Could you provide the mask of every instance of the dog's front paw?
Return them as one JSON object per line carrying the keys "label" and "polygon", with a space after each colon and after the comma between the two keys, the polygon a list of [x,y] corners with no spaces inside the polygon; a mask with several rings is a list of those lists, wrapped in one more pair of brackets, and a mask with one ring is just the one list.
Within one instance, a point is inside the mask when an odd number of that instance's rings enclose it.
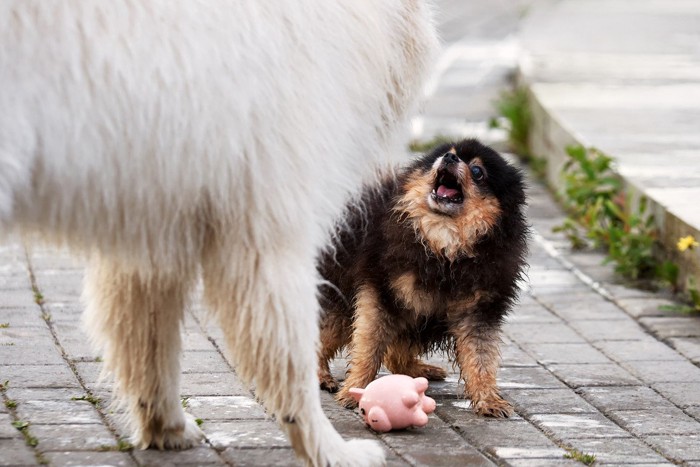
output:
{"label": "dog's front paw", "polygon": [[327,391],[331,393],[337,393],[340,387],[340,386],[337,380],[329,374],[330,375],[319,376],[319,382],[320,388]]}
{"label": "dog's front paw", "polygon": [[152,425],[149,429],[136,431],[132,439],[132,443],[136,446],[142,449],[152,448],[172,450],[183,450],[188,449],[200,444],[205,437],[192,415],[184,413],[184,420],[171,426],[167,427]]}
{"label": "dog's front paw", "polygon": [[433,365],[423,363],[417,367],[416,375],[409,375],[415,377],[424,377],[431,381],[439,381],[444,380],[447,376],[447,371],[441,367]]}
{"label": "dog's front paw", "polygon": [[353,409],[357,407],[357,401],[350,395],[347,383],[336,395],[336,401],[342,406],[349,409]]}
{"label": "dog's front paw", "polygon": [[507,401],[497,396],[488,399],[472,401],[472,407],[474,412],[479,415],[484,416],[498,418],[507,418],[513,415],[514,411],[513,406]]}

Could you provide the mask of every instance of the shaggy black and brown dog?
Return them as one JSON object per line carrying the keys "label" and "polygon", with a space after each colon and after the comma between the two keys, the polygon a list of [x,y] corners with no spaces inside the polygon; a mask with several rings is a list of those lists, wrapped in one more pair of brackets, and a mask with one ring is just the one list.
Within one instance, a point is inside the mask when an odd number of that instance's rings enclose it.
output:
{"label": "shaggy black and brown dog", "polygon": [[497,417],[510,416],[513,407],[500,397],[496,382],[499,359],[500,325],[518,295],[517,283],[524,270],[528,231],[524,216],[525,196],[522,174],[496,152],[474,140],[466,140],[458,143],[442,145],[376,187],[366,189],[361,202],[348,208],[346,217],[337,232],[332,246],[323,254],[319,268],[326,283],[322,287],[321,349],[319,356],[319,379],[322,388],[338,391],[338,383],[330,374],[328,363],[345,345],[351,349],[351,360],[345,384],[336,397],[347,408],[356,405],[348,393],[349,387],[364,387],[374,379],[383,362],[391,372],[444,380],[447,371],[418,360],[419,355],[438,349],[450,351],[459,366],[465,383],[465,396],[469,398],[476,413]]}

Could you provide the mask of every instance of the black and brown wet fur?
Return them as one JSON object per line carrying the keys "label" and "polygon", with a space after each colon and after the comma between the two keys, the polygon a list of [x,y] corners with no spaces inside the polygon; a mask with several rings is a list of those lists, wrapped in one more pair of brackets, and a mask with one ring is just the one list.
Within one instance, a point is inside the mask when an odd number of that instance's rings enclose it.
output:
{"label": "black and brown wet fur", "polygon": [[[348,393],[350,387],[364,387],[374,379],[383,362],[391,372],[437,380],[446,378],[446,370],[420,361],[420,355],[437,350],[447,351],[459,366],[461,376],[465,381],[465,396],[470,399],[475,413],[504,418],[512,414],[512,405],[500,397],[496,382],[499,360],[500,326],[518,295],[517,282],[524,272],[528,230],[524,215],[525,195],[522,174],[496,152],[472,139],[456,143],[442,145],[376,186],[366,188],[360,201],[348,207],[344,221],[338,228],[331,247],[324,252],[318,267],[325,282],[321,287],[321,347],[319,353],[319,378],[321,387],[337,393],[337,400],[347,408],[356,405]],[[345,346],[351,351],[350,366],[342,389],[329,371],[329,361]]]}

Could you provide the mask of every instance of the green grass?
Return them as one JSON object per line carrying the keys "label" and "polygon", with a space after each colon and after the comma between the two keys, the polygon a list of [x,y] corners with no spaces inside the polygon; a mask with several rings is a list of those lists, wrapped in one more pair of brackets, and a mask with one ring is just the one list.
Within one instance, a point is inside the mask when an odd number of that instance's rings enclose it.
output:
{"label": "green grass", "polygon": [[572,459],[580,462],[586,465],[592,465],[596,460],[595,455],[583,453],[581,451],[574,449],[567,449],[568,453],[564,454],[564,459]]}
{"label": "green grass", "polygon": [[0,323],[0,329],[9,328],[10,324],[11,323]]}
{"label": "green grass", "polygon": [[9,409],[14,409],[16,408],[18,404],[16,401],[9,399],[5,401],[5,406]]}
{"label": "green grass", "polygon": [[90,394],[87,395],[71,397],[71,400],[78,401],[86,401],[90,403],[96,407],[100,407],[99,406],[101,399],[97,397]]}
{"label": "green grass", "polygon": [[529,98],[527,90],[523,88],[516,88],[512,90],[503,92],[495,103],[496,110],[502,118],[498,119],[492,119],[489,125],[493,128],[501,128],[508,132],[508,142],[514,152],[526,158],[530,158],[529,145],[529,137],[532,120],[532,115],[529,103]]}
{"label": "green grass", "polygon": [[15,428],[23,434],[25,441],[28,446],[35,447],[37,446],[39,442],[37,438],[32,435],[31,434],[29,429],[30,423],[25,421],[18,420],[12,423]]}

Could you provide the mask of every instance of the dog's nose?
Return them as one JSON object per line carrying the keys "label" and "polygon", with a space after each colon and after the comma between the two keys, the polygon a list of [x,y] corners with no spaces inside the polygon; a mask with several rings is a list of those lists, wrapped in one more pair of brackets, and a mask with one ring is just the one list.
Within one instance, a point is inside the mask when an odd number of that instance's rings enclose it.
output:
{"label": "dog's nose", "polygon": [[447,165],[455,163],[458,163],[459,161],[458,157],[453,153],[451,152],[447,152],[443,157],[443,162]]}

